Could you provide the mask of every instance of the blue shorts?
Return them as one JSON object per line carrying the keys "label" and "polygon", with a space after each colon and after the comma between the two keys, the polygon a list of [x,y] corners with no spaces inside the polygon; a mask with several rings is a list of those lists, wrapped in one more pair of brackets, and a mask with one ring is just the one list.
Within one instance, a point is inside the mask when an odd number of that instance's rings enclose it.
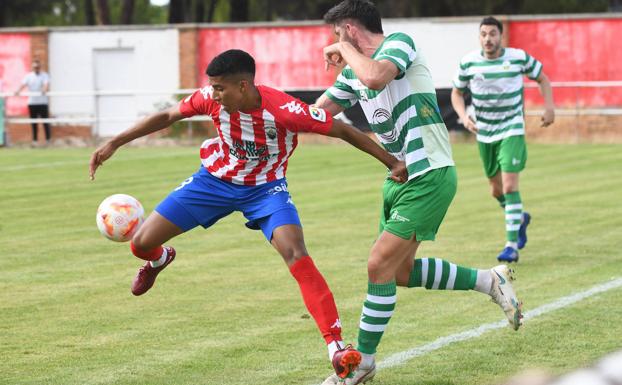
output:
{"label": "blue shorts", "polygon": [[238,185],[224,181],[211,175],[205,168],[201,167],[194,175],[187,179],[164,199],[154,210],[179,227],[185,232],[200,225],[206,229],[219,220],[235,211],[241,211],[247,220],[246,226],[251,229],[257,230],[261,229],[267,240],[271,242],[273,230],[281,225],[292,224],[302,226],[295,206],[287,189],[287,182],[285,178],[255,186]]}

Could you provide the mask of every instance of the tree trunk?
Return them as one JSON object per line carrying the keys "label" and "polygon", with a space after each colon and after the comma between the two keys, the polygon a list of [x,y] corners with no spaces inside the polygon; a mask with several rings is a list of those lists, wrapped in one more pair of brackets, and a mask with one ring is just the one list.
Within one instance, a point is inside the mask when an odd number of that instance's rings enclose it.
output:
{"label": "tree trunk", "polygon": [[6,27],[7,25],[7,15],[6,17],[7,11],[7,5],[5,2],[1,1],[0,2],[0,27]]}
{"label": "tree trunk", "polygon": [[184,10],[183,8],[184,4],[184,0],[170,0],[169,5],[169,13],[168,22],[172,24],[179,23],[183,23],[184,14]]}
{"label": "tree trunk", "polygon": [[265,20],[268,21],[272,21],[272,15],[273,9],[272,4],[272,0],[268,0],[266,1],[265,16]]}
{"label": "tree trunk", "polygon": [[103,25],[107,25],[111,24],[110,19],[110,14],[109,10],[108,1],[106,0],[96,0],[97,12],[98,20],[98,24]]}
{"label": "tree trunk", "polygon": [[133,24],[134,5],[134,0],[123,0],[121,14],[121,24],[126,25]]}
{"label": "tree trunk", "polygon": [[230,22],[243,22],[248,21],[248,12],[249,14],[248,0],[230,0]]}
{"label": "tree trunk", "polygon": [[85,21],[86,25],[91,25],[91,26],[96,24],[94,8],[93,7],[93,0],[84,0]]}
{"label": "tree trunk", "polygon": [[201,23],[205,21],[205,1],[203,0],[196,0],[195,5],[195,9],[194,22],[199,23]]}
{"label": "tree trunk", "polygon": [[213,22],[214,15],[215,11],[215,7],[218,1],[219,0],[210,0],[210,1],[207,18],[207,22],[209,23]]}

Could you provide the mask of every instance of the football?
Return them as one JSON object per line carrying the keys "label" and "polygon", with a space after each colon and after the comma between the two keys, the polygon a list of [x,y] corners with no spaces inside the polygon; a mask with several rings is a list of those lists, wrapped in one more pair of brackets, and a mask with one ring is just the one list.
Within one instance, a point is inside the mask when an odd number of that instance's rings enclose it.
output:
{"label": "football", "polygon": [[114,194],[104,199],[98,207],[96,217],[96,221],[98,228],[102,235],[111,240],[118,242],[124,242],[129,241],[143,223],[144,219],[144,210],[142,204],[132,196],[124,194]]}

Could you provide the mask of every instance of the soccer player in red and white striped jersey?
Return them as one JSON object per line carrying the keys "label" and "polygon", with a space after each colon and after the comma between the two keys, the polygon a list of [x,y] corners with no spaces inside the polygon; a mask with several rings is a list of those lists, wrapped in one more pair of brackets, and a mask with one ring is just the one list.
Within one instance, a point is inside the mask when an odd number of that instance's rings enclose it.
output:
{"label": "soccer player in red and white striped jersey", "polygon": [[201,147],[202,168],[187,179],[156,207],[133,238],[130,246],[134,255],[147,261],[140,270],[132,285],[133,295],[142,295],[152,287],[158,274],[174,260],[176,253],[172,247],[162,245],[168,240],[199,225],[206,228],[234,211],[241,211],[248,220],[247,227],[261,230],[266,238],[280,254],[299,285],[304,303],[314,319],[327,344],[331,361],[338,376],[344,379],[357,367],[361,357],[359,352],[343,345],[339,317],[331,291],[306,250],[301,223],[287,187],[285,176],[288,160],[297,145],[297,133],[311,132],[340,138],[375,157],[390,169],[392,179],[403,182],[407,177],[405,165],[384,150],[363,133],[333,118],[323,109],[312,107],[278,90],[254,83],[255,61],[246,51],[228,50],[215,57],[207,67],[209,85],[186,98],[176,107],[151,115],[105,143],[92,154],[89,173],[93,179],[97,168],[121,146],[135,139],[160,130],[184,118],[196,115],[210,115],[218,132],[218,138],[205,141]]}

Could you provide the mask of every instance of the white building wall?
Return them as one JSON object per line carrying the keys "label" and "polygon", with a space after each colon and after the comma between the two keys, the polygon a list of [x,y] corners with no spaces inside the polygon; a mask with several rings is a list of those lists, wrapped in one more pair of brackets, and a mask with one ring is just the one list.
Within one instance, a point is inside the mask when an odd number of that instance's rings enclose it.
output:
{"label": "white building wall", "polygon": [[470,51],[480,49],[478,36],[479,28],[479,20],[468,21],[452,20],[392,19],[383,19],[383,28],[385,35],[396,32],[402,32],[410,35],[413,38],[417,52],[422,52],[427,61],[433,77],[436,88],[452,88],[452,80],[459,65],[461,58]]}
{"label": "white building wall", "polygon": [[[49,53],[50,91],[57,92],[91,92],[96,89],[95,78],[95,51],[105,49],[133,49],[133,61],[114,70],[129,72],[133,80],[132,84],[128,84],[125,88],[134,91],[152,91],[175,90],[179,88],[179,47],[178,30],[170,29],[136,30],[103,30],[97,31],[71,30],[51,32],[49,36]],[[57,116],[92,117],[96,114],[96,100],[94,96],[53,96],[51,102],[51,112]],[[165,104],[175,103],[175,95],[157,94],[155,95],[136,95],[129,109],[130,118],[119,122],[117,132],[121,132],[140,116],[155,111]],[[127,115],[127,109],[122,115]],[[126,117],[118,116],[117,119]]]}

